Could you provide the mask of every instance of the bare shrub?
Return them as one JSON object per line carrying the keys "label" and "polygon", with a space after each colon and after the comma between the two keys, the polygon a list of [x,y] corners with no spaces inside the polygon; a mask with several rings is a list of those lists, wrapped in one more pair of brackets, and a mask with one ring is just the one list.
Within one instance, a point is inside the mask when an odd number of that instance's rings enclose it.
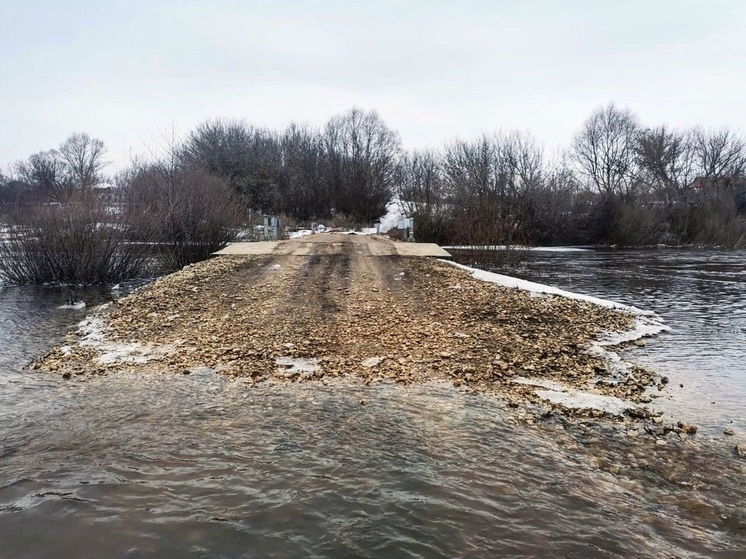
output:
{"label": "bare shrub", "polygon": [[714,189],[698,193],[684,209],[685,214],[684,225],[681,233],[685,242],[700,245],[716,245],[732,247],[743,247],[746,243],[746,222],[737,210],[736,198],[732,192],[726,188],[720,189]]}
{"label": "bare shrub", "polygon": [[454,258],[458,262],[485,269],[507,267],[514,266],[525,260],[526,253],[525,248],[529,244],[519,226],[518,220],[508,215],[499,219],[493,217],[495,211],[486,206],[480,208],[469,208],[456,218],[458,226],[453,233],[453,237],[457,245],[469,247],[465,249],[452,251]]}
{"label": "bare shrub", "polygon": [[188,264],[209,258],[211,254],[233,241],[242,217],[242,206],[233,191],[224,181],[204,171],[185,171],[171,169],[165,166],[151,165],[142,167],[132,172],[126,181],[124,208],[125,220],[131,224],[140,239],[154,243],[159,247],[165,268],[169,270],[176,270]]}
{"label": "bare shrub", "polygon": [[78,285],[87,285],[114,282],[139,276],[145,263],[145,254],[142,247],[126,243],[127,229],[116,213],[112,213],[103,201],[91,193],[80,193],[69,198],[63,203],[40,203],[20,208],[11,214],[5,242],[0,242],[0,276],[11,283],[20,284],[43,284],[48,283]]}
{"label": "bare shrub", "polygon": [[446,207],[417,207],[411,214],[414,220],[416,239],[419,242],[431,242],[439,244],[449,244],[454,235],[454,231],[456,228],[452,212]]}
{"label": "bare shrub", "polygon": [[613,208],[613,222],[606,242],[613,244],[627,246],[641,246],[657,244],[665,238],[668,231],[668,225],[661,217],[661,212],[656,207],[639,203],[634,204],[630,202],[617,201]]}

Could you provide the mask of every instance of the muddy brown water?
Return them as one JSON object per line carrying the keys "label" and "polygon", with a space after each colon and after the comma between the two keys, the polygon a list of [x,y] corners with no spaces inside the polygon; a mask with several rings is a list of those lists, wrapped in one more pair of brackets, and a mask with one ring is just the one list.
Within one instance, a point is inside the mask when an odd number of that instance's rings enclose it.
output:
{"label": "muddy brown water", "polygon": [[[61,339],[66,329],[84,316],[85,310],[59,309],[65,295],[49,290],[5,288],[0,295],[0,558],[95,557],[704,557],[743,558],[746,552],[743,481],[725,475],[721,465],[731,458],[722,445],[698,467],[700,483],[687,488],[643,471],[618,476],[598,467],[596,447],[614,457],[618,442],[590,424],[582,436],[554,420],[530,426],[510,419],[516,414],[493,396],[468,394],[442,384],[403,387],[381,384],[366,387],[352,382],[247,388],[239,381],[228,381],[207,370],[188,375],[121,374],[82,383],[22,370],[22,365]],[[537,277],[541,262],[523,271]],[[656,346],[649,344],[640,355],[654,354]],[[619,444],[620,462],[630,448]],[[98,293],[85,296],[91,304],[100,299]]]}

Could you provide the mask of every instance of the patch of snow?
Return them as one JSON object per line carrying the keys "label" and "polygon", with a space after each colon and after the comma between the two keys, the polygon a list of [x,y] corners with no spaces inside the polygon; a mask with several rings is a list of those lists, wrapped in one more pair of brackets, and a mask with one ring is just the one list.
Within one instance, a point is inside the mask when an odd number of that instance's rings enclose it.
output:
{"label": "patch of snow", "polygon": [[588,249],[576,247],[535,247],[520,245],[455,245],[451,246],[443,246],[442,248],[446,250],[497,250],[495,251],[504,250],[538,251],[543,252],[587,252]]}
{"label": "patch of snow", "polygon": [[380,363],[384,361],[386,359],[383,357],[372,357],[362,361],[361,364],[364,367],[368,368],[372,368],[377,367]]}
{"label": "patch of snow", "polygon": [[320,370],[319,360],[315,358],[302,358],[286,356],[276,358],[275,363],[280,367],[284,368],[287,372],[292,374],[305,373],[314,373]]}
{"label": "patch of snow", "polygon": [[396,228],[399,222],[404,216],[403,208],[399,200],[393,200],[386,205],[387,213],[379,220],[380,226],[381,233],[386,233],[392,229]]}
{"label": "patch of snow", "polygon": [[129,343],[113,342],[106,339],[106,333],[109,329],[101,317],[92,315],[79,323],[78,333],[82,336],[79,345],[83,347],[89,347],[100,353],[97,360],[98,364],[132,363],[143,364],[162,357],[174,351],[174,347],[167,345],[162,346],[150,345],[144,345],[137,343]]}
{"label": "patch of snow", "polygon": [[76,301],[78,302],[69,303],[62,305],[61,305],[56,308],[63,309],[71,309],[78,310],[82,309],[86,307],[86,303],[82,301]]}
{"label": "patch of snow", "polygon": [[96,361],[101,364],[127,363],[144,364],[150,361],[161,357],[163,353],[160,348],[146,346],[136,343],[123,343],[105,342],[97,348],[103,352]]}
{"label": "patch of snow", "polygon": [[599,356],[606,361],[606,364],[612,373],[619,375],[623,375],[629,373],[630,369],[630,365],[622,360],[618,353],[609,350],[605,348],[602,342],[593,342],[588,345],[588,350],[591,354]]}
{"label": "patch of snow", "polygon": [[304,229],[291,232],[287,235],[289,239],[294,239],[316,234],[327,233],[327,227],[322,224],[312,224],[312,229]]}
{"label": "patch of snow", "polygon": [[105,340],[105,333],[108,329],[105,324],[102,318],[98,316],[89,316],[78,324],[78,333],[82,337],[80,345],[94,345]]}
{"label": "patch of snow", "polygon": [[670,327],[664,324],[661,318],[657,315],[653,313],[638,314],[635,318],[635,326],[630,331],[615,333],[609,333],[597,344],[607,347],[635,341],[642,338],[654,336],[664,331],[671,331]]}
{"label": "patch of snow", "polygon": [[541,398],[553,403],[563,405],[569,408],[578,409],[593,409],[602,411],[609,414],[619,416],[623,415],[626,410],[634,408],[634,405],[618,398],[570,389],[569,391],[536,390],[535,393]]}
{"label": "patch of snow", "polygon": [[240,228],[235,231],[235,240],[237,241],[248,240],[252,240],[254,236],[252,229],[248,228]]}
{"label": "patch of snow", "polygon": [[550,380],[533,378],[517,377],[512,382],[537,387],[535,393],[541,398],[556,404],[560,404],[573,409],[595,409],[614,415],[623,415],[626,410],[636,408],[634,404],[615,397],[575,389]]}
{"label": "patch of snow", "polygon": [[609,332],[599,341],[592,342],[589,346],[589,351],[605,359],[611,371],[617,374],[626,374],[630,372],[630,365],[624,361],[622,359],[617,352],[612,351],[607,348],[623,344],[633,342],[639,339],[654,336],[664,331],[670,331],[670,327],[666,326],[658,315],[652,314],[644,314],[635,316],[635,324],[633,328],[624,332]]}
{"label": "patch of snow", "polygon": [[364,228],[359,231],[363,234],[370,235],[379,233],[384,234],[397,227],[398,223],[405,216],[401,202],[397,199],[396,199],[389,202],[386,206],[386,213],[378,221],[379,223],[379,227]]}
{"label": "patch of snow", "polygon": [[547,252],[556,252],[560,253],[569,252],[587,252],[588,249],[577,247],[530,247],[527,249],[532,251]]}

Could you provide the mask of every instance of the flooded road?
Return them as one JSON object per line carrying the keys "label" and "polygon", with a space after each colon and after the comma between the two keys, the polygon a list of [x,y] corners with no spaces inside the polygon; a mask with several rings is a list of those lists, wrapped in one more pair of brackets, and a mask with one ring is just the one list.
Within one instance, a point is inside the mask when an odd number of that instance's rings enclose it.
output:
{"label": "flooded road", "polygon": [[[569,425],[556,418],[528,426],[495,396],[468,394],[445,384],[364,386],[351,381],[248,388],[239,380],[226,380],[207,370],[188,375],[118,374],[82,382],[21,370],[21,366],[61,340],[66,328],[80,320],[87,310],[60,309],[64,295],[24,288],[0,290],[0,558],[161,557],[591,557],[697,557],[743,558],[746,548],[746,497],[741,466],[722,444],[711,457],[696,446],[687,446],[687,456],[700,457],[695,464],[669,448],[651,449],[629,434],[612,435],[592,422]],[[683,472],[674,483],[645,467],[645,461],[667,463]],[[629,295],[617,298],[644,308],[648,303]],[[660,346],[666,352],[675,339],[675,329]],[[638,354],[656,355],[654,342]],[[611,292],[588,291],[611,299]]]}

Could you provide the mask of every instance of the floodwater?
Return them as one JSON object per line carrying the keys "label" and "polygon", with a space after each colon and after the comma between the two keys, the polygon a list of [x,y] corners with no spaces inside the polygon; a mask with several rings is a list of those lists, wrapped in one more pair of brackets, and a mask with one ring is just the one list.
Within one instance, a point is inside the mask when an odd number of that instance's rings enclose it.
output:
{"label": "floodwater", "polygon": [[[82,319],[87,310],[61,309],[65,295],[47,290],[0,287],[0,558],[366,557],[377,558],[527,557],[607,558],[649,557],[742,558],[746,555],[746,494],[735,458],[721,445],[710,456],[693,447],[700,460],[683,474],[687,483],[671,482],[646,469],[626,469],[627,456],[676,463],[679,455],[665,449],[655,450],[607,434],[602,424],[569,426],[559,419],[531,425],[512,419],[518,413],[493,396],[468,394],[442,384],[404,387],[380,384],[367,387],[351,382],[246,388],[241,381],[225,380],[207,370],[188,375],[119,374],[83,382],[21,369],[25,363],[61,340],[66,329]],[[681,284],[661,277],[640,300],[612,278],[624,272],[619,262],[596,271],[600,280],[594,291],[580,289],[579,281],[556,284],[650,308],[669,319],[674,331],[658,344],[650,343],[638,356],[654,360],[657,350],[674,356],[677,331],[695,327],[680,325],[657,306],[653,290]],[[743,339],[713,303],[711,323]],[[545,255],[527,264],[523,272],[538,280]],[[737,409],[735,373],[724,396]],[[715,375],[712,352],[702,373]],[[620,462],[621,473],[611,473],[605,462]],[[96,293],[84,295],[90,306],[102,298]],[[684,304],[698,308],[699,291]],[[567,259],[567,271],[578,266]]]}
{"label": "floodwater", "polygon": [[670,380],[666,395],[654,404],[670,416],[697,424],[706,432],[721,432],[725,426],[746,431],[746,251],[732,251],[651,249],[647,250],[589,250],[581,252],[557,252],[531,251],[520,270],[509,272],[522,278],[620,302],[655,312],[662,317],[671,330],[647,341],[645,348],[634,348],[627,352],[627,358],[667,376]]}

